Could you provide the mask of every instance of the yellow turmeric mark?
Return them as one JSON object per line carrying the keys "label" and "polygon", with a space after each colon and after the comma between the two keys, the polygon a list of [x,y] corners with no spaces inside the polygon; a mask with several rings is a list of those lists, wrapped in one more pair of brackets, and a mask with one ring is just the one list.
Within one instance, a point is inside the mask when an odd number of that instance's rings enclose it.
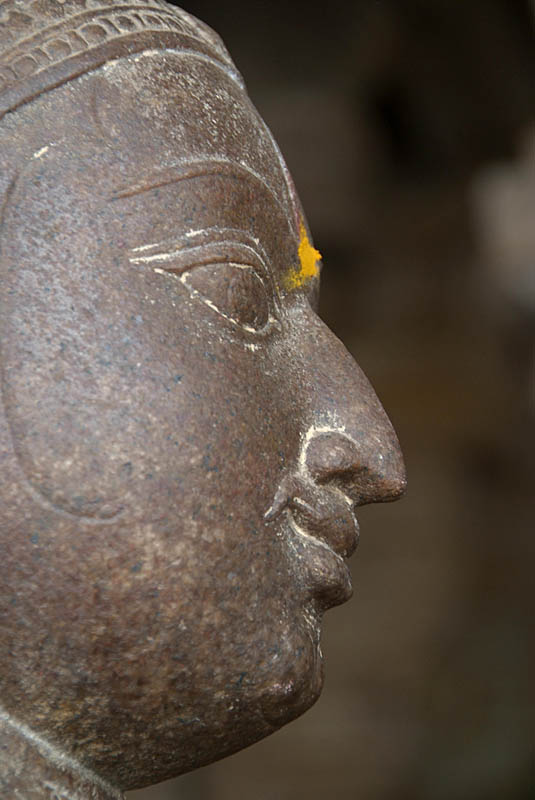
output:
{"label": "yellow turmeric mark", "polygon": [[300,264],[300,270],[292,270],[287,274],[285,282],[287,289],[295,289],[301,287],[310,279],[316,277],[319,273],[318,263],[321,259],[321,255],[319,251],[313,247],[308,238],[304,224],[301,221],[300,228],[300,243],[298,248],[298,252]]}

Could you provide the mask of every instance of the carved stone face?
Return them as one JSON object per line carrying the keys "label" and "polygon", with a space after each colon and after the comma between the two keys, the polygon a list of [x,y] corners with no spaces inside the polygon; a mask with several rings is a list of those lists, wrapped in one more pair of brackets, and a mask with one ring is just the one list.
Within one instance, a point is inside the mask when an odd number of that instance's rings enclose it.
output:
{"label": "carved stone face", "polygon": [[277,147],[240,86],[221,68],[196,55],[153,52],[115,62],[41,98],[36,105],[34,144],[14,178],[4,210],[1,235],[2,451],[3,606],[7,646],[2,702],[9,711],[116,785],[130,789],[161,780],[226,755],[264,736],[306,710],[318,697],[322,682],[319,624],[323,610],[347,599],[351,591],[345,558],[355,548],[358,532],[353,506],[397,497],[404,485],[403,465],[394,432],[363,373],[315,313],[319,264]]}

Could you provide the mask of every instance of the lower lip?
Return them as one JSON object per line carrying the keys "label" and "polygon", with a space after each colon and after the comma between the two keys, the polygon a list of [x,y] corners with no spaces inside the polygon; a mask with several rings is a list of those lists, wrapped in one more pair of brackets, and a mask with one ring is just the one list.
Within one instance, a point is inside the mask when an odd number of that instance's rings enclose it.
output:
{"label": "lower lip", "polygon": [[329,546],[302,530],[289,513],[290,529],[288,533],[288,542],[298,559],[300,574],[311,596],[318,604],[322,610],[341,604],[349,600],[353,593],[353,589],[349,567],[343,558],[335,553]]}

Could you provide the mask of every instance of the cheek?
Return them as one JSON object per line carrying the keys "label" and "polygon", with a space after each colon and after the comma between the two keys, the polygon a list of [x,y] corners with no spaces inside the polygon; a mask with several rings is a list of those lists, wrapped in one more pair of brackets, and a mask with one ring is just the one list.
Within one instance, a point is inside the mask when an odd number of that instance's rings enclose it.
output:
{"label": "cheek", "polygon": [[[168,619],[187,618],[200,633],[200,639],[212,640],[221,631],[232,630],[231,642],[243,628],[243,647],[261,621],[271,628],[274,620],[287,619],[289,607],[301,604],[298,587],[294,581],[291,554],[272,524],[265,521],[264,515],[271,505],[285,467],[297,450],[297,434],[290,430],[285,417],[281,420],[276,398],[262,405],[263,387],[257,374],[250,385],[242,380],[235,364],[225,362],[221,370],[212,364],[212,384],[205,386],[197,404],[185,403],[180,412],[183,428],[169,440],[164,435],[158,454],[158,468],[149,480],[140,481],[138,501],[144,520],[136,534],[128,534],[129,559],[148,566],[146,574],[161,590],[161,612]],[[184,370],[183,390],[189,392],[189,383],[200,388]],[[147,536],[146,523],[149,519],[151,535]],[[175,414],[170,403],[167,418]]]}
{"label": "cheek", "polygon": [[[150,520],[163,513],[195,516],[194,504],[232,506],[243,501],[257,513],[269,505],[271,488],[297,437],[284,406],[284,381],[271,379],[264,352],[246,349],[244,342],[232,341],[223,321],[208,308],[153,275],[110,273],[105,277],[88,271],[85,283],[87,301],[80,301],[78,287],[69,285],[65,274],[58,278],[47,315],[34,315],[28,303],[7,308],[2,321],[4,373],[10,376],[4,392],[6,413],[18,459],[25,477],[46,506],[82,520],[112,519],[126,514],[129,519]],[[61,293],[63,307],[53,307]],[[66,315],[63,305],[75,310]],[[122,297],[120,306],[113,298]]]}
{"label": "cheek", "polygon": [[[300,713],[314,701],[321,686],[316,626],[304,615],[305,593],[296,577],[292,556],[284,541],[264,519],[285,468],[298,452],[299,429],[294,416],[281,412],[281,382],[272,381],[258,356],[247,353],[247,361],[230,359],[231,345],[205,341],[195,354],[187,350],[188,362],[197,365],[189,371],[183,361],[181,391],[200,394],[196,401],[181,405],[182,428],[178,448],[163,437],[159,471],[152,478],[145,506],[151,509],[152,523],[129,530],[123,547],[131,562],[140,565],[132,590],[146,594],[147,628],[157,632],[160,651],[154,651],[150,672],[164,672],[172,681],[177,703],[183,703],[190,688],[192,704],[204,686],[212,704],[214,687],[221,693],[221,703],[234,704],[247,697],[261,698],[267,719],[275,726],[277,709],[283,699],[289,713]],[[199,382],[198,375],[210,374],[210,382]],[[131,626],[139,629],[140,620],[133,616]],[[166,417],[174,414],[170,400]],[[134,607],[127,597],[121,605]]]}

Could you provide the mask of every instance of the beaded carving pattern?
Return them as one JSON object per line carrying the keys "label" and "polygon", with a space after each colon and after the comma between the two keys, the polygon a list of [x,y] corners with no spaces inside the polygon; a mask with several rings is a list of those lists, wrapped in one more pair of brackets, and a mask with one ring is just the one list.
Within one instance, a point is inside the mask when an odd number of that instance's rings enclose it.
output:
{"label": "beaded carving pattern", "polygon": [[[0,102],[7,92],[24,92],[24,84],[30,80],[35,81],[43,73],[43,90],[47,88],[46,72],[76,57],[91,59],[91,52],[122,39],[133,40],[147,34],[167,36],[175,34],[178,42],[191,48],[196,48],[233,70],[232,62],[220,40],[210,29],[180,9],[170,6],[160,0],[130,0],[126,3],[108,0],[0,0]],[[95,66],[102,62],[95,55]]]}

